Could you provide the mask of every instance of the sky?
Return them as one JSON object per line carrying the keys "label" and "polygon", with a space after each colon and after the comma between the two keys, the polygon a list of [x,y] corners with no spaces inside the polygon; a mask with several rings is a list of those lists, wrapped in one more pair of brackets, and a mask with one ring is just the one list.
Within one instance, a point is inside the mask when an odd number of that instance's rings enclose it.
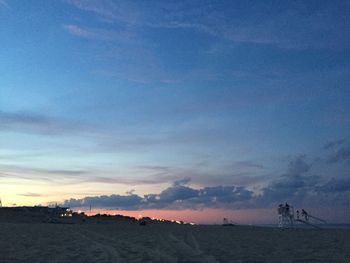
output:
{"label": "sky", "polygon": [[296,208],[303,208],[334,223],[350,223],[350,58],[350,1],[196,1],[42,0],[0,0],[0,196],[3,205],[8,206],[61,204],[76,209],[86,209],[91,205],[95,211],[153,216],[206,223],[221,222],[223,216],[240,223],[272,223],[277,221],[276,206],[287,201]]}

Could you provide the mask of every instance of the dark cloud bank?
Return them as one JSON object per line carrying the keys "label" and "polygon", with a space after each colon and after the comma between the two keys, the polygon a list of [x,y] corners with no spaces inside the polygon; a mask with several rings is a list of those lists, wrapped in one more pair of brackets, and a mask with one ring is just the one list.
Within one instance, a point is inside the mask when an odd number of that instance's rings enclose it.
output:
{"label": "dark cloud bank", "polygon": [[[341,178],[318,176],[311,173],[312,166],[308,163],[305,155],[300,155],[291,159],[285,173],[276,177],[276,179],[260,189],[260,193],[255,193],[246,187],[230,185],[223,185],[206,187],[198,189],[193,188],[187,185],[190,181],[190,178],[185,178],[177,181],[167,188],[158,194],[149,194],[140,196],[130,192],[125,195],[118,195],[87,197],[80,199],[74,199],[66,200],[63,205],[71,207],[86,207],[91,206],[104,208],[125,210],[158,209],[191,209],[214,208],[261,208],[272,207],[281,202],[290,202],[297,206],[301,205],[326,206],[344,206],[348,205],[346,200],[350,200],[350,176]],[[339,144],[340,149],[346,145]],[[336,150],[333,154],[337,156],[338,152]],[[328,157],[333,159],[332,155]],[[339,161],[344,160],[340,158]]]}
{"label": "dark cloud bank", "polygon": [[183,184],[183,182],[175,182],[172,186],[164,190],[159,194],[147,194],[142,197],[132,193],[125,195],[117,195],[90,197],[86,197],[82,199],[71,199],[64,202],[64,206],[77,207],[85,207],[89,206],[111,208],[125,210],[150,209],[198,209],[208,207],[215,207],[230,206],[233,204],[236,206],[245,206],[245,203],[251,201],[253,197],[253,192],[248,190],[243,187],[231,186],[224,186],[206,187],[199,189],[194,189]]}

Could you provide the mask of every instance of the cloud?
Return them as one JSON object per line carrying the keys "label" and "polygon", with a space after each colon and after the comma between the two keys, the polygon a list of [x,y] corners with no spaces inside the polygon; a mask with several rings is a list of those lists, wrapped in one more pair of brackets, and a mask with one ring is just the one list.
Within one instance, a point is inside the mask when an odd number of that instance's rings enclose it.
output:
{"label": "cloud", "polygon": [[295,202],[299,202],[303,200],[309,193],[313,191],[315,186],[319,183],[320,177],[318,176],[307,174],[312,166],[306,162],[306,155],[299,155],[292,158],[289,163],[286,172],[271,182],[270,182],[268,186],[262,189],[262,194],[259,198],[260,205],[266,205],[285,201],[286,200],[292,200]]}
{"label": "cloud", "polygon": [[234,168],[247,169],[251,168],[264,169],[265,167],[265,166],[259,163],[251,161],[238,161],[234,162]]}
{"label": "cloud", "polygon": [[[131,175],[127,176],[123,174],[122,175],[112,174],[103,170],[96,169],[92,169],[89,167],[85,167],[78,169],[55,169],[49,169],[18,165],[0,165],[0,178],[7,180],[15,179],[16,178],[33,181],[42,181],[61,185],[74,184],[110,184],[130,186],[131,185],[154,185],[165,184],[174,181],[182,175],[172,174],[155,173],[150,175],[146,175],[143,173],[138,174],[138,170]],[[183,179],[179,181],[186,180],[187,179]]]}
{"label": "cloud", "polygon": [[[117,42],[117,43],[119,47],[123,44],[130,45],[132,42],[137,43],[133,40],[134,36],[132,33],[124,30],[116,30],[96,28],[86,27],[81,26],[72,24],[67,24],[62,27],[72,35],[78,37],[93,40]],[[101,74],[106,73],[97,71],[94,73],[99,73]]]}
{"label": "cloud", "polygon": [[96,196],[98,197],[86,197],[82,199],[70,199],[65,201],[63,205],[71,207],[86,207],[90,205],[97,207],[104,207],[127,210],[150,209],[198,209],[206,207],[231,207],[240,206],[243,201],[248,201],[253,198],[253,193],[243,187],[229,186],[225,186],[205,187],[200,189],[196,189],[182,185],[187,179],[180,182],[178,181],[158,194],[147,194],[142,197],[131,193],[124,195]]}
{"label": "cloud", "polygon": [[66,200],[62,205],[74,208],[72,207],[89,207],[90,205],[93,207],[102,207],[120,209],[137,209],[140,205],[142,201],[142,198],[134,194],[130,194],[132,195],[114,195],[106,196],[106,195],[95,197],[86,197],[82,199],[73,199]]}
{"label": "cloud", "polygon": [[38,197],[43,196],[41,194],[28,192],[28,193],[19,194],[22,196],[29,197]]}
{"label": "cloud", "polygon": [[320,48],[349,47],[349,37],[344,32],[349,32],[345,18],[348,5],[344,3],[337,5],[322,4],[315,6],[301,2],[286,3],[281,5],[270,6],[271,4],[260,2],[238,5],[232,2],[203,3],[202,1],[180,2],[173,3],[161,1],[131,2],[127,1],[89,1],[73,0],[69,2],[77,8],[96,15],[102,22],[107,21],[125,26],[130,30],[137,28],[155,28],[192,30],[218,38],[226,39],[235,43],[251,43],[261,45],[272,45],[282,48],[293,48],[302,49],[311,47]]}
{"label": "cloud", "polygon": [[80,37],[91,39],[97,39],[101,37],[101,35],[97,34],[97,33],[87,29],[85,29],[76,25],[64,25],[64,27],[67,31],[73,35]]}
{"label": "cloud", "polygon": [[350,162],[350,146],[347,140],[345,139],[341,139],[333,141],[332,141],[324,145],[323,149],[330,151],[330,153],[326,160],[328,164],[333,164],[343,162]]}
{"label": "cloud", "polygon": [[286,177],[287,176],[297,176],[306,173],[310,170],[311,166],[306,161],[306,155],[301,155],[294,157],[290,162],[288,166]]}
{"label": "cloud", "polygon": [[139,165],[135,167],[137,171],[141,171],[141,173],[147,172],[146,173],[150,172],[152,173],[151,176],[154,177],[166,177],[171,176],[173,172],[173,168],[169,166],[145,165]]}
{"label": "cloud", "polygon": [[348,178],[343,178],[335,179],[337,178],[332,178],[327,182],[321,186],[317,187],[317,191],[328,193],[340,193],[350,191],[350,177]]}
{"label": "cloud", "polygon": [[[96,1],[71,0],[67,3],[84,13],[78,20],[64,22],[64,27],[67,32],[75,36],[93,41],[106,41],[105,45],[94,46],[95,52],[83,55],[97,60],[96,67],[89,72],[93,74],[118,80],[122,79],[141,85],[157,84],[162,85],[172,85],[176,83],[186,83],[195,79],[203,82],[207,79],[214,79],[231,78],[237,81],[237,74],[223,71],[217,72],[210,70],[208,74],[196,72],[208,67],[202,63],[194,63],[199,59],[191,59],[187,61],[185,67],[174,69],[168,56],[175,56],[173,60],[176,61],[190,51],[182,49],[180,56],[169,53],[165,56],[159,51],[164,44],[163,39],[173,32],[180,46],[189,46],[184,41],[188,38],[176,37],[176,33],[194,34],[198,43],[207,42],[203,45],[199,44],[192,56],[197,56],[202,60],[208,57],[208,50],[217,45],[223,45],[218,50],[226,52],[236,45],[247,44],[251,46],[272,46],[278,49],[319,49],[348,48],[350,41],[350,32],[342,15],[346,8],[333,7],[323,4],[315,6],[311,4],[295,3],[286,3],[279,5],[273,5],[262,2],[251,4],[227,2],[179,1],[175,2],[163,1],[139,1],[135,2],[106,0]],[[274,72],[281,69],[267,70],[268,74],[258,75],[252,68],[248,70],[240,70],[245,73],[249,71],[255,77],[247,79],[261,82],[267,86],[267,81],[286,81],[286,77],[274,76]],[[231,96],[224,99],[225,103],[213,103],[217,109],[224,106],[235,107],[245,101],[256,106],[252,98],[243,99],[237,96],[238,103],[233,103]],[[287,100],[285,95],[274,91],[273,94],[266,93],[259,98],[259,104],[264,100],[273,100],[282,104],[281,100]],[[282,74],[290,77],[292,71],[288,70],[288,74]],[[212,107],[202,107],[203,111]],[[198,105],[197,100],[191,107]],[[305,80],[304,73],[301,81]],[[101,61],[110,61],[102,64]]]}
{"label": "cloud", "polygon": [[333,149],[343,144],[344,144],[345,140],[346,139],[340,139],[338,140],[334,140],[327,143],[323,146],[323,149],[328,150]]}
{"label": "cloud", "polygon": [[[286,172],[273,180],[267,186],[262,189],[262,193],[256,200],[257,207],[263,207],[287,201],[297,205],[305,204],[322,205],[342,206],[347,204],[343,199],[350,195],[350,178],[347,176],[340,176],[327,179],[328,174],[327,173],[322,176],[311,174],[311,166],[306,159],[306,155],[300,155],[292,158],[289,163]],[[344,160],[345,156],[348,158],[346,153],[340,154],[338,150],[335,156],[337,156],[336,161]],[[342,143],[336,142],[337,143],[328,144],[327,149],[333,148],[338,145],[342,145]]]}
{"label": "cloud", "polygon": [[10,7],[8,3],[6,3],[8,2],[4,0],[0,0],[0,8],[3,7],[7,9],[10,9]]}
{"label": "cloud", "polygon": [[101,21],[112,21],[116,22],[116,21],[132,25],[133,24],[139,23],[138,15],[139,9],[138,11],[137,5],[132,2],[122,0],[118,1],[100,0],[69,0],[68,2],[78,8],[85,11],[97,14],[99,16],[105,19]]}
{"label": "cloud", "polygon": [[83,176],[85,177],[77,178],[77,183],[98,183],[113,184],[134,185],[153,185],[165,183],[168,183],[172,178],[165,176],[158,177],[154,176],[145,178],[146,177],[133,177],[129,176],[117,177],[94,176],[93,176]]}
{"label": "cloud", "polygon": [[[244,186],[228,185],[220,185],[195,188],[187,185],[192,181],[189,176],[173,181],[171,186],[163,190],[158,194],[147,194],[140,196],[131,191],[124,195],[118,195],[87,197],[80,199],[71,199],[64,202],[64,206],[77,207],[82,207],[92,205],[96,207],[103,207],[126,210],[157,209],[191,209],[214,208],[239,209],[240,208],[265,208],[277,205],[279,203],[287,201],[296,206],[300,206],[304,204],[333,205],[342,206],[348,204],[343,201],[344,197],[350,195],[350,178],[334,178],[327,180],[322,176],[311,174],[311,166],[307,160],[306,155],[298,155],[291,158],[286,168],[286,172],[276,176],[269,177],[270,183],[256,192]],[[165,167],[157,167],[150,166],[151,168],[162,169]],[[164,182],[166,182],[172,177],[168,177]],[[153,179],[157,182],[157,177]]]}
{"label": "cloud", "polygon": [[72,121],[30,112],[5,112],[0,110],[0,131],[11,131],[23,133],[30,133],[46,135],[68,135],[85,134],[92,133],[94,129],[76,121]]}
{"label": "cloud", "polygon": [[328,159],[328,163],[336,163],[345,161],[349,162],[350,160],[350,147],[346,147],[348,148],[341,148],[336,150]]}
{"label": "cloud", "polygon": [[314,192],[316,185],[319,183],[320,177],[310,175],[305,177],[305,176],[298,175],[293,177],[288,177],[282,176],[278,178],[273,182],[263,189],[263,193],[259,199],[259,206],[263,205],[267,205],[274,204],[288,200],[291,202],[298,203],[300,204],[304,199],[307,199],[308,195]]}
{"label": "cloud", "polygon": [[0,177],[7,180],[17,178],[34,181],[43,181],[58,184],[74,184],[91,183],[110,184],[133,185],[139,185],[168,183],[169,181],[173,180],[173,176],[159,176],[155,175],[147,178],[141,177],[118,177],[114,176],[114,177],[103,176],[103,171],[87,169],[47,169],[24,166],[8,165],[0,165],[1,172]]}
{"label": "cloud", "polygon": [[174,187],[181,186],[188,184],[191,180],[192,179],[188,177],[186,178],[185,178],[175,181],[173,185]]}
{"label": "cloud", "polygon": [[7,125],[49,125],[50,122],[49,119],[43,116],[24,112],[18,113],[12,113],[0,111],[0,119],[2,126],[1,125],[2,128]]}
{"label": "cloud", "polygon": [[[148,195],[145,200],[152,200],[153,204],[151,204],[151,206],[155,205],[156,206],[168,206],[174,203],[175,202],[182,202],[198,197],[199,191],[190,187],[185,186],[181,185],[177,185],[173,184],[175,185],[164,190],[158,195]],[[152,198],[155,197],[154,199]]]}
{"label": "cloud", "polygon": [[[203,164],[203,162],[199,162],[190,167],[185,168],[177,166],[161,166],[143,165],[135,166],[136,169],[134,173],[140,173],[146,175],[148,179],[151,179],[155,181],[160,180],[163,182],[173,182],[180,185],[186,185],[191,181],[192,185],[201,186],[216,185],[218,181],[225,185],[227,184],[244,185],[246,186],[259,184],[274,177],[274,174],[267,174],[264,169],[264,174],[260,173],[261,169],[259,164],[254,162],[249,162],[248,164],[244,162],[243,165],[234,163],[234,165],[225,165],[219,169],[215,170],[207,170]],[[169,143],[170,142],[165,142],[162,144]],[[253,169],[248,169],[252,166]],[[255,168],[257,164],[258,168]],[[206,167],[212,166],[210,165]]]}
{"label": "cloud", "polygon": [[31,167],[22,166],[14,165],[0,165],[0,169],[3,171],[0,173],[0,177],[7,180],[12,179],[18,178],[27,180],[36,181],[52,182],[62,184],[80,183],[90,177],[88,176],[92,171],[83,170],[53,169],[47,169]]}
{"label": "cloud", "polygon": [[131,195],[134,194],[135,190],[136,189],[132,189],[127,191],[126,192],[127,195]]}

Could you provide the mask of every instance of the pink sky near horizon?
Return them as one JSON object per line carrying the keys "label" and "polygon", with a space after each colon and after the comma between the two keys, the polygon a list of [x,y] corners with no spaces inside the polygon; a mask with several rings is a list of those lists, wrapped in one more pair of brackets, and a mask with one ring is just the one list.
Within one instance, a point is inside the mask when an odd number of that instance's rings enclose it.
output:
{"label": "pink sky near horizon", "polygon": [[[142,217],[147,217],[171,220],[175,220],[200,224],[221,224],[224,218],[240,224],[252,224],[277,223],[277,215],[274,209],[247,209],[233,210],[221,209],[207,208],[200,210],[193,210],[189,209],[185,210],[138,210],[130,211],[126,210],[92,209],[90,214],[98,214],[96,213],[116,215],[118,214],[137,218]],[[86,212],[84,213],[89,214],[89,209],[83,208],[79,209],[74,209],[74,211],[80,210]]]}
{"label": "pink sky near horizon", "polygon": [[[209,208],[194,210],[189,209],[185,210],[159,210],[155,209],[143,210],[130,210],[104,209],[93,208],[90,213],[93,215],[98,213],[105,214],[130,216],[135,218],[144,217],[157,218],[159,219],[183,221],[188,223],[205,224],[222,224],[224,217],[235,223],[248,225],[253,224],[278,224],[278,218],[277,209],[271,208],[259,208],[230,210],[217,208]],[[325,207],[323,208],[308,208],[307,210],[310,214],[326,220],[329,224],[342,224],[348,222],[350,219],[350,212],[345,210],[335,214],[331,207]],[[75,208],[72,210],[76,211],[80,210],[89,215],[89,208]],[[339,221],[339,218],[343,218],[344,221]]]}

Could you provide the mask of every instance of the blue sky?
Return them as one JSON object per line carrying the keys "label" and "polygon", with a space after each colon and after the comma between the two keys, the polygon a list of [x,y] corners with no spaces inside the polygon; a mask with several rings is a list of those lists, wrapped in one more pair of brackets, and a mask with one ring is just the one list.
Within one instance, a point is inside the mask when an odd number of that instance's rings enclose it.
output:
{"label": "blue sky", "polygon": [[[296,205],[318,209],[323,205],[334,206],[334,214],[343,209],[350,196],[350,140],[349,136],[350,92],[350,4],[346,1],[251,1],[46,1],[0,0],[0,187],[3,204],[12,205],[64,202],[72,206],[89,197],[96,198],[99,206],[125,210],[140,209],[266,208],[274,207],[277,203],[288,201]],[[339,214],[338,221],[350,220],[350,215]],[[104,195],[107,202],[98,198]]]}

